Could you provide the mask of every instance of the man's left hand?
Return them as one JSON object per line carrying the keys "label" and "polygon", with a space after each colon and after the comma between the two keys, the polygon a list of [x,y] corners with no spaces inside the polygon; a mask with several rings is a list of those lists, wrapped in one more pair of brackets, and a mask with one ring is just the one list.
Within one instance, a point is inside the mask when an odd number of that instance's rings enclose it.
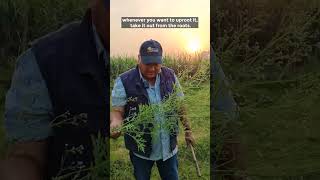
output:
{"label": "man's left hand", "polygon": [[192,134],[192,131],[190,130],[186,130],[185,133],[185,138],[187,146],[191,146],[190,145],[194,146],[195,144],[195,140]]}

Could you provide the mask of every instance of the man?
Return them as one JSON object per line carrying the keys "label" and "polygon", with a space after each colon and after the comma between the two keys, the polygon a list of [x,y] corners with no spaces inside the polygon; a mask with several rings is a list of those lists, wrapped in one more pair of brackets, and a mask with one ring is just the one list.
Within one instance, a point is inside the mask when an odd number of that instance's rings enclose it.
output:
{"label": "man", "polygon": [[[5,112],[5,127],[9,140],[15,143],[9,147],[8,157],[0,165],[0,180],[18,179],[31,180],[50,179],[57,176],[87,168],[94,162],[93,149],[91,138],[100,135],[105,138],[109,133],[108,110],[109,99],[108,74],[109,26],[109,2],[101,0],[92,0],[84,18],[81,23],[72,23],[53,33],[47,35],[33,43],[31,47],[18,59],[11,85],[6,97]],[[79,177],[87,175],[87,171],[82,171]]]}
{"label": "man", "polygon": [[[116,79],[114,87],[112,91],[112,107],[110,128],[113,129],[121,126],[124,120],[128,120],[134,113],[139,113],[139,105],[144,104],[159,104],[164,100],[166,96],[173,93],[174,84],[176,84],[176,88],[181,88],[178,80],[172,69],[162,66],[162,48],[159,42],[153,40],[149,40],[142,43],[139,51],[137,67],[130,70],[122,74]],[[143,137],[145,141],[145,151],[143,152],[138,150],[138,146],[134,139],[127,134],[124,134],[124,138],[126,147],[129,150],[130,158],[134,168],[134,175],[137,180],[146,180],[150,179],[151,170],[154,163],[156,162],[160,176],[165,180],[174,180],[178,179],[177,140],[177,134],[168,132],[162,125],[165,121],[165,118],[159,114],[155,114],[155,123],[160,123],[160,130],[157,131],[158,135],[153,139],[146,129],[142,129],[145,133]],[[185,107],[180,110],[181,120],[185,130],[185,137],[187,145],[194,145],[194,139],[192,135],[191,129],[185,115]],[[112,132],[111,137],[117,138],[121,134],[118,132]],[[136,99],[136,101],[129,101],[129,99]],[[184,96],[181,92],[178,96]]]}

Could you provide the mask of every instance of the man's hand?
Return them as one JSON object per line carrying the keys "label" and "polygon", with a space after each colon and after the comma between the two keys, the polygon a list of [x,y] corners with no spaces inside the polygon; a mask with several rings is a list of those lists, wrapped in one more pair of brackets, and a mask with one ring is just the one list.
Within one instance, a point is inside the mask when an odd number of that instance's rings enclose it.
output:
{"label": "man's hand", "polygon": [[123,120],[124,108],[122,107],[116,107],[118,108],[113,108],[113,109],[110,115],[110,122],[111,120],[110,127],[110,137],[115,139],[119,137],[121,135],[121,131],[116,130],[117,128],[121,128],[122,124],[123,124]]}
{"label": "man's hand", "polygon": [[187,120],[186,111],[187,111],[185,106],[182,106],[179,111],[180,119],[181,123],[182,123],[185,133],[185,138],[187,146],[191,146],[190,145],[194,146],[195,144],[195,140],[192,134],[191,128],[189,122],[188,118]]}
{"label": "man's hand", "polygon": [[191,130],[187,130],[186,132],[185,130],[185,137],[186,143],[189,148],[190,145],[194,146],[195,144],[195,140],[192,134],[192,131]]}
{"label": "man's hand", "polygon": [[110,125],[111,133],[110,131],[110,136],[115,139],[119,137],[121,135],[121,131],[116,130],[116,129],[121,127],[122,125],[122,121],[117,120],[113,120]]}

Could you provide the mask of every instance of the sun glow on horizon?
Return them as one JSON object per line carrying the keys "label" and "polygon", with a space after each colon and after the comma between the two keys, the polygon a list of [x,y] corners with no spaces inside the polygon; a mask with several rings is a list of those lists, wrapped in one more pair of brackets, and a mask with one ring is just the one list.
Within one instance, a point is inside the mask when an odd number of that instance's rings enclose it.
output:
{"label": "sun glow on horizon", "polygon": [[189,52],[194,53],[200,50],[200,41],[197,39],[192,39],[191,41],[190,39],[187,45],[187,48]]}
{"label": "sun glow on horizon", "polygon": [[[120,1],[111,1],[110,12],[110,56],[117,55],[129,54],[134,56],[138,53],[140,46],[145,40],[152,39],[157,40],[162,46],[166,54],[177,54],[181,52],[183,53],[192,54],[204,51],[209,51],[210,47],[210,1],[208,0],[201,1],[185,0],[170,1],[170,0],[155,1],[146,8],[144,7],[147,1],[141,0],[130,1],[128,0],[124,0]],[[121,28],[121,17],[199,17],[198,28]],[[132,8],[123,8],[123,3]],[[168,10],[163,11],[164,7]]]}

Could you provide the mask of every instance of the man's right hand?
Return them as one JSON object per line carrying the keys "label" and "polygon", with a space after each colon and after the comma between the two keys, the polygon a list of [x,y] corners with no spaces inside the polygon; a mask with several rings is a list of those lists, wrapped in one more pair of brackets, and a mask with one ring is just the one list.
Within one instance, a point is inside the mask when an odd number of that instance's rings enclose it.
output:
{"label": "man's right hand", "polygon": [[111,133],[110,131],[110,136],[115,139],[119,137],[120,135],[121,137],[121,131],[116,129],[121,128],[122,124],[122,121],[118,120],[113,120],[110,125]]}
{"label": "man's right hand", "polygon": [[123,121],[124,108],[122,107],[114,107],[110,115],[110,134],[111,138],[117,139],[115,138],[117,138],[121,135],[121,131],[120,130],[116,130],[122,127]]}

